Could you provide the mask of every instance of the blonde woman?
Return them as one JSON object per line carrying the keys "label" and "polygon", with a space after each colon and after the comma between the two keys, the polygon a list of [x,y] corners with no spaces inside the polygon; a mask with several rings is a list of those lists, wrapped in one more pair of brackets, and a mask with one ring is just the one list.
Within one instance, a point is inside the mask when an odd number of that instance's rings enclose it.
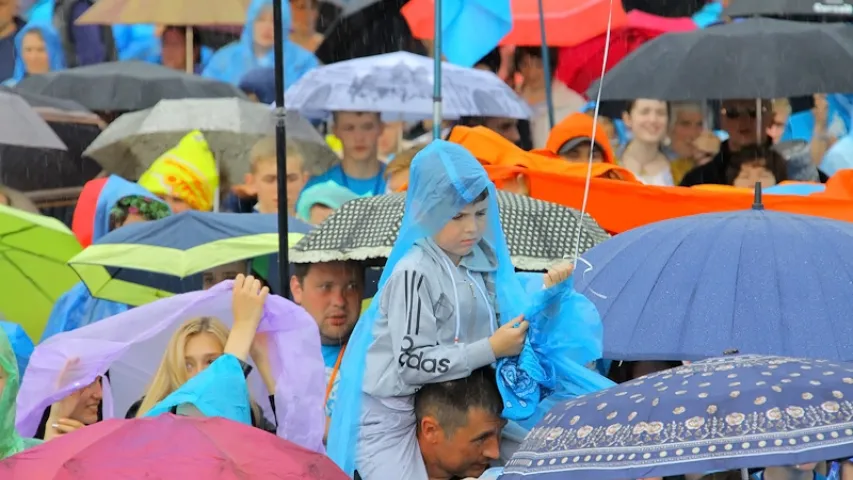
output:
{"label": "blonde woman", "polygon": [[[234,346],[240,344],[245,345],[255,364],[268,392],[275,392],[275,383],[269,363],[266,338],[257,334],[251,329],[235,329],[230,332],[223,322],[215,318],[201,317],[186,321],[172,336],[160,364],[144,397],[132,405],[126,414],[126,418],[142,417],[158,403],[206,368],[225,353],[230,353]],[[239,275],[235,280],[233,310],[235,325],[251,324],[256,328],[262,314],[263,303],[269,291],[256,278]],[[275,434],[276,426],[267,421],[256,404],[252,401],[252,425]],[[241,360],[247,355],[234,355],[240,360],[247,377],[252,367]],[[274,406],[272,394],[269,403]]]}

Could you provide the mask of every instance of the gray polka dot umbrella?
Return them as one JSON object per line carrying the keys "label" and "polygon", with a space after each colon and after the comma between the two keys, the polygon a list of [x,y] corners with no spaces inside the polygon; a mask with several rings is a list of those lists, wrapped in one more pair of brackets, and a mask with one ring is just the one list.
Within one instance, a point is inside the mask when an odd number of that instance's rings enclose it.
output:
{"label": "gray polka dot umbrella", "polygon": [[[590,216],[581,216],[579,211],[553,203],[499,191],[498,196],[501,223],[505,234],[514,266],[521,270],[536,271],[545,270],[562,259],[572,257],[577,231],[581,228],[581,253],[610,237]],[[312,263],[332,261],[387,259],[397,237],[402,221],[405,205],[405,192],[351,200],[344,205],[291,249],[289,260],[294,263]]]}

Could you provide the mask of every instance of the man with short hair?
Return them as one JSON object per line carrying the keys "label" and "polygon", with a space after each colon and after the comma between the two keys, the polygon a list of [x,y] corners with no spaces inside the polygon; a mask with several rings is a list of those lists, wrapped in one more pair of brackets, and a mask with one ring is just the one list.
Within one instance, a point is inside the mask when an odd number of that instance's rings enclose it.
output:
{"label": "man with short hair", "polygon": [[333,133],[342,143],[342,158],[340,164],[336,165],[323,174],[312,178],[308,181],[303,190],[317,184],[332,181],[352,191],[360,196],[371,196],[386,193],[385,166],[379,159],[379,140],[385,126],[378,112],[359,112],[339,111],[333,113]]}
{"label": "man with short hair", "polygon": [[303,307],[316,321],[320,332],[322,353],[326,368],[327,395],[325,411],[328,419],[331,417],[340,378],[338,374],[346,345],[359,317],[364,289],[364,268],[357,262],[326,262],[309,264],[295,264],[290,282],[291,290],[294,302]]}
{"label": "man with short hair", "polygon": [[[500,443],[502,431],[507,422],[501,416],[503,401],[497,386],[495,372],[490,366],[475,370],[466,378],[424,385],[414,396],[414,408],[416,424],[412,426],[416,432],[417,446],[420,450],[429,480],[450,480],[479,477],[495,462],[501,459]],[[354,480],[362,480],[357,471]],[[391,443],[400,439],[386,439]]]}
{"label": "man with short hair", "polygon": [[427,384],[415,394],[414,404],[418,442],[430,480],[449,480],[454,478],[479,477],[500,457],[500,444],[502,431],[507,422],[501,416],[503,402],[497,386],[494,370],[488,366],[474,371],[468,378],[439,383]]}

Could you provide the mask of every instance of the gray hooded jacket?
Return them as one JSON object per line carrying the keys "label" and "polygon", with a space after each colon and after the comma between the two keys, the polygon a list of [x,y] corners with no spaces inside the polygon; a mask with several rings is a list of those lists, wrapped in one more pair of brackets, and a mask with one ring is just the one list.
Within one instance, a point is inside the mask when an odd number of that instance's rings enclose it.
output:
{"label": "gray hooded jacket", "polygon": [[367,352],[363,391],[376,398],[398,397],[412,395],[424,384],[453,380],[468,377],[472,371],[495,362],[494,353],[488,340],[498,325],[492,272],[497,270],[496,257],[482,241],[456,267],[443,251],[429,238],[417,242],[396,265],[381,294],[378,314],[373,329],[373,341]]}

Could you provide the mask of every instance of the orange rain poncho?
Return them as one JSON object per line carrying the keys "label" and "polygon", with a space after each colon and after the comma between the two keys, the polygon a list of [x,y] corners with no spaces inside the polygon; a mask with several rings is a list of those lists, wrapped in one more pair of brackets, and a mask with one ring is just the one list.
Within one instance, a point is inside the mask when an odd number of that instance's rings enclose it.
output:
{"label": "orange rain poncho", "polygon": [[[697,214],[748,209],[752,206],[754,194],[751,190],[718,185],[695,188],[650,186],[639,183],[629,171],[615,165],[600,163],[592,166],[587,212],[606,230],[615,234],[658,221]],[[449,139],[467,148],[485,167],[491,178],[499,187],[508,179],[521,175],[525,176],[528,192],[531,197],[580,209],[582,205],[588,165],[563,161],[541,152],[525,152],[504,138],[482,127],[470,128],[455,127]],[[762,202],[767,209],[817,216],[845,221],[853,221],[853,197],[846,192],[853,192],[853,180],[842,176],[830,180],[824,193],[807,196],[765,195]],[[616,172],[622,180],[609,179],[610,172]]]}

